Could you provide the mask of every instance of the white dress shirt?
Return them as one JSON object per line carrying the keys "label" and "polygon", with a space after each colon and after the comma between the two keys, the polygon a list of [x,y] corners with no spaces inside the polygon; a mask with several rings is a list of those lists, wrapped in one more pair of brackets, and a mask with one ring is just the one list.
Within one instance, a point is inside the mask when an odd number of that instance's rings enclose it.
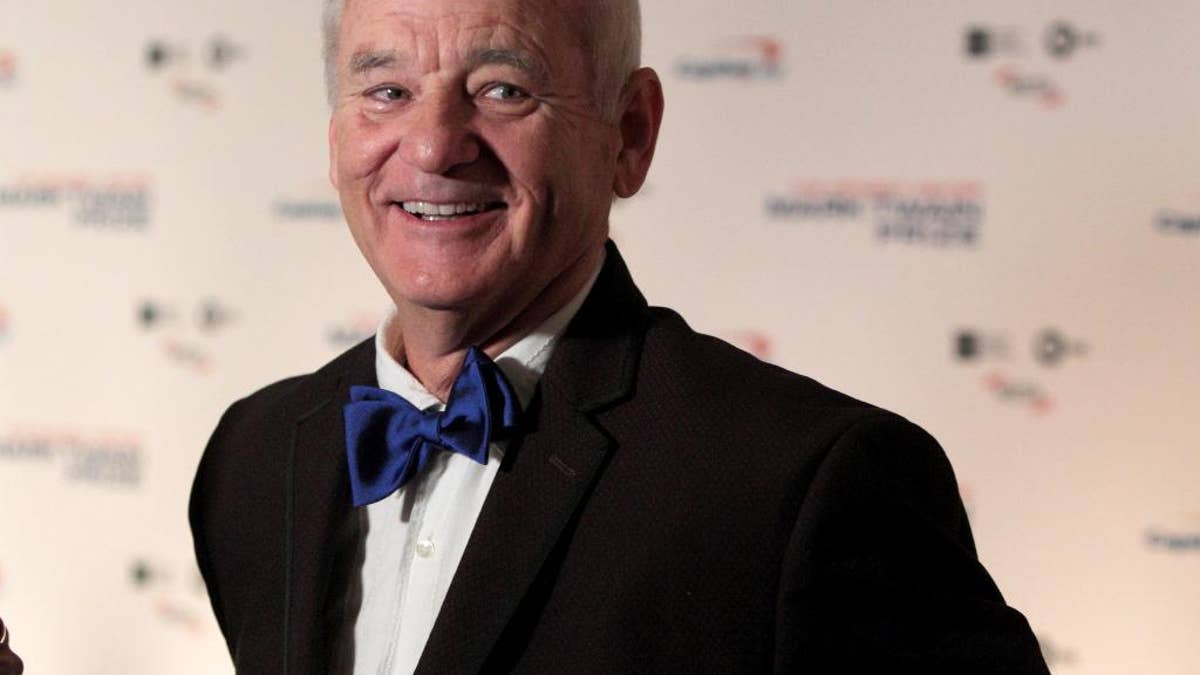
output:
{"label": "white dress shirt", "polygon": [[[358,675],[407,675],[415,669],[503,457],[503,444],[491,443],[487,465],[480,464],[463,455],[450,452],[436,452],[427,469],[391,495],[358,511],[364,539],[363,555],[348,572],[347,603],[362,598],[356,615],[349,603],[333,671]],[[523,406],[528,405],[557,340],[577,312],[599,273],[598,268],[579,294],[536,329],[494,359],[515,390]],[[379,386],[398,394],[421,410],[441,410],[445,406],[388,352],[387,345],[397,343],[393,313],[382,320],[376,335],[376,372]]]}

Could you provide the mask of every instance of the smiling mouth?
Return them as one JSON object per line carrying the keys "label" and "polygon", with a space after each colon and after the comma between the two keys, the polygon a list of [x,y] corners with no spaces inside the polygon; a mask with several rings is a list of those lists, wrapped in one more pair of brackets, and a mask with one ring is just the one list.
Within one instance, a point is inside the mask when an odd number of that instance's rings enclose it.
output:
{"label": "smiling mouth", "polygon": [[417,201],[397,202],[405,212],[426,221],[446,221],[469,217],[489,211],[504,208],[504,202],[468,203],[436,203]]}

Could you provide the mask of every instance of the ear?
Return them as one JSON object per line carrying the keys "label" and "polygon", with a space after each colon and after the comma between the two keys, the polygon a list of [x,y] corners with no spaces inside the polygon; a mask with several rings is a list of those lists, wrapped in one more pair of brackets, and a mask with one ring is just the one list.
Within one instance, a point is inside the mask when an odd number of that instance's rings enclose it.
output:
{"label": "ear", "polygon": [[664,110],[664,100],[661,82],[656,72],[650,68],[640,68],[632,74],[627,83],[622,97],[617,119],[621,141],[621,147],[617,156],[613,187],[615,194],[620,197],[627,198],[635,195],[644,183],[652,161]]}
{"label": "ear", "polygon": [[334,120],[331,114],[328,131],[329,155],[329,180],[335,189],[339,189],[338,160],[338,147]]}

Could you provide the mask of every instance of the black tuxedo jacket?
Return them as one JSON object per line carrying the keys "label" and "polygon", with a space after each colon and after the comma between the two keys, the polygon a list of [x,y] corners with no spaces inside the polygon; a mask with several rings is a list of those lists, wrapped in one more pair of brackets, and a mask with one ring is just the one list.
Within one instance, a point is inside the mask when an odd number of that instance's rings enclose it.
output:
{"label": "black tuxedo jacket", "polygon": [[[559,342],[524,419],[526,431],[507,451],[417,669],[420,673],[837,672],[1047,673],[1025,618],[1008,606],[978,560],[950,465],[935,441],[915,425],[693,331],[675,312],[647,306],[611,243],[605,265],[589,297]],[[375,384],[373,344],[368,340],[312,374],[276,383],[230,406],[215,431],[198,469],[189,511],[196,553],[217,618],[239,673],[325,673],[341,619],[338,569],[356,546],[344,452],[342,411],[351,384]]]}
{"label": "black tuxedo jacket", "polygon": [[0,675],[20,675],[23,671],[23,664],[20,658],[11,650],[9,634],[2,620],[0,620]]}

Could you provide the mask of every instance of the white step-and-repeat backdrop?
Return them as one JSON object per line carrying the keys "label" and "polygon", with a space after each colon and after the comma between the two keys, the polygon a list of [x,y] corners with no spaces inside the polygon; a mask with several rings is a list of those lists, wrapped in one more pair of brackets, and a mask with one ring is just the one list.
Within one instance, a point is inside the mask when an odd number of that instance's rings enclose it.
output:
{"label": "white step-and-repeat backdrop", "polygon": [[[669,108],[656,165],[645,192],[613,212],[614,235],[651,302],[677,307],[696,325],[767,359],[909,416],[941,439],[957,469],[983,558],[1012,604],[1027,614],[1056,673],[1193,675],[1200,672],[1200,45],[1200,2],[1095,2],[645,0],[646,58],[664,77]],[[312,369],[370,332],[387,301],[349,239],[327,177],[318,0],[162,0],[0,2],[0,611],[32,673],[149,675],[229,673],[230,666],[192,560],[184,506],[202,445],[226,403],[271,380]]]}

